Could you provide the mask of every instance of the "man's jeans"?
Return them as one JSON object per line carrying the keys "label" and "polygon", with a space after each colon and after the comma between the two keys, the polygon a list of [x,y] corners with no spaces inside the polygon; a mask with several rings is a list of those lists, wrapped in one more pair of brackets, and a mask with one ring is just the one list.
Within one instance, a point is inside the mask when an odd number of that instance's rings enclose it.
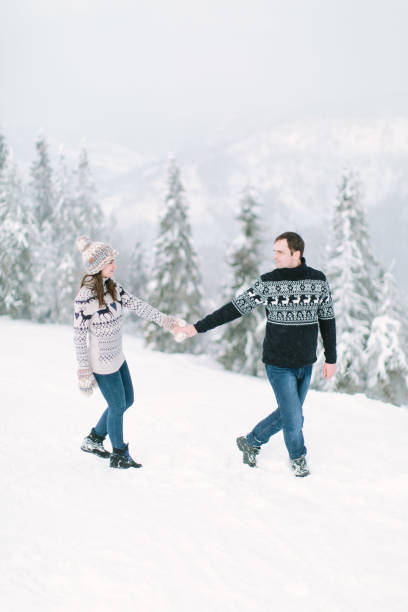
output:
{"label": "man's jeans", "polygon": [[312,365],[299,368],[283,368],[266,364],[267,375],[276,397],[279,408],[259,423],[255,427],[247,436],[248,442],[254,446],[259,446],[268,442],[270,437],[282,429],[286,446],[291,460],[306,454],[302,429],[304,422],[302,408],[310,383],[312,371]]}
{"label": "man's jeans", "polygon": [[112,447],[117,449],[121,449],[125,448],[123,437],[123,413],[133,404],[134,398],[133,387],[128,367],[125,361],[119,370],[115,373],[104,375],[94,373],[95,378],[104,397],[108,404],[107,408],[101,417],[94,429],[97,434],[103,437],[108,433],[111,441]]}

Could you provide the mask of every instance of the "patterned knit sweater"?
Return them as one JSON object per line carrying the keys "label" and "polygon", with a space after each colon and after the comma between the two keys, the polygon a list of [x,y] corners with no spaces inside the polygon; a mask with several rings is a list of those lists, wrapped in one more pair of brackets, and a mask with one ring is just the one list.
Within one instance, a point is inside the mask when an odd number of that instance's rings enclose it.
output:
{"label": "patterned knit sweater", "polygon": [[115,283],[118,297],[116,302],[105,288],[105,306],[101,307],[94,291],[86,286],[82,286],[75,299],[74,306],[74,340],[79,368],[89,368],[94,372],[100,374],[110,374],[119,370],[125,359],[122,349],[122,335],[123,313],[124,308],[134,311],[138,316],[153,321],[163,328],[167,322],[168,317],[147,303],[125,291],[120,284]]}
{"label": "patterned knit sweater", "polygon": [[216,311],[194,324],[197,331],[201,333],[245,315],[261,305],[265,307],[267,320],[265,337],[263,345],[263,363],[282,367],[296,368],[315,363],[318,332],[320,328],[327,363],[336,363],[336,336],[334,310],[329,286],[324,273],[307,266],[304,257],[300,266],[293,268],[278,268],[258,278],[250,288]]}

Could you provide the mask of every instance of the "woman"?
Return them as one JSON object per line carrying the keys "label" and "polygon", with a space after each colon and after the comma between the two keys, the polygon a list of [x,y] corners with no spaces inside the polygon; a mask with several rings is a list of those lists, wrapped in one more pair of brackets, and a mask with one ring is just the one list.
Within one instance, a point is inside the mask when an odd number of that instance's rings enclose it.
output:
{"label": "woman", "polygon": [[[115,258],[118,253],[108,245],[100,242],[92,242],[88,236],[80,236],[76,242],[77,248],[81,252],[86,272],[75,300],[74,329],[74,340],[79,368],[78,375],[80,390],[88,395],[92,393],[93,387],[98,385],[108,405],[97,424],[85,438],[81,446],[81,450],[103,457],[110,457],[110,467],[125,469],[132,467],[138,468],[142,465],[135,462],[129,454],[128,445],[123,442],[123,414],[132,404],[134,399],[132,383],[128,367],[122,351],[122,328],[124,308],[132,310],[139,316],[152,321],[171,332],[178,331],[178,321],[173,317],[165,315],[150,305],[125,291],[122,286],[112,279],[116,267]],[[110,453],[103,447],[103,441],[108,433],[114,450]]]}

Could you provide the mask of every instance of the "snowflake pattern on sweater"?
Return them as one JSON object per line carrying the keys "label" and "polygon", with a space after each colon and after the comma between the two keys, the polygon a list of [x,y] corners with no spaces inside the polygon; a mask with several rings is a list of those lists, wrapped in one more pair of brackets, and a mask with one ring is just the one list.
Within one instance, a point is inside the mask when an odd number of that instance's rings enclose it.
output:
{"label": "snowflake pattern on sweater", "polygon": [[136,315],[154,322],[161,327],[165,327],[169,318],[164,314],[149,304],[127,292],[120,284],[115,283],[118,297],[115,302],[112,296],[106,290],[104,295],[105,305],[101,307],[94,291],[85,285],[80,290],[76,297],[74,304],[74,341],[79,368],[88,368],[97,374],[109,374],[119,370],[125,359],[122,348],[122,336],[123,314],[124,308],[133,311]]}

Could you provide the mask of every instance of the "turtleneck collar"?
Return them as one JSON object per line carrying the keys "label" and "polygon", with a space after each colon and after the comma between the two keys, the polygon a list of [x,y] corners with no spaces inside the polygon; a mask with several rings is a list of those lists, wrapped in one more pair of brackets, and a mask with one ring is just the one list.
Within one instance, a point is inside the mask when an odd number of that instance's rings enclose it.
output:
{"label": "turtleneck collar", "polygon": [[292,274],[296,275],[298,271],[303,270],[306,268],[306,261],[304,257],[301,257],[301,263],[297,266],[293,268],[276,268],[279,272],[283,272],[286,274]]}

